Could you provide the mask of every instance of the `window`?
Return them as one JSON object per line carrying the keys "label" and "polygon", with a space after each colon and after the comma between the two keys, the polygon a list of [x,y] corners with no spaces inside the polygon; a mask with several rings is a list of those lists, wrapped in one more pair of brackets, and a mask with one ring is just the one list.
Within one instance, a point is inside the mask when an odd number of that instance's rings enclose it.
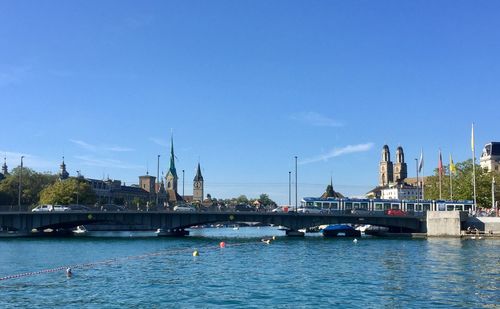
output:
{"label": "window", "polygon": [[454,205],[447,204],[446,206],[446,210],[449,211],[453,211],[454,209]]}
{"label": "window", "polygon": [[391,206],[390,203],[384,203],[384,210],[386,210],[390,209]]}
{"label": "window", "polygon": [[350,202],[346,202],[345,205],[345,209],[352,209],[352,203]]}
{"label": "window", "polygon": [[336,203],[331,203],[331,209],[336,210],[338,209],[338,203],[334,202]]}
{"label": "window", "polygon": [[368,203],[366,202],[362,202],[361,205],[361,209],[368,209]]}
{"label": "window", "polygon": [[383,204],[381,203],[375,203],[375,210],[382,210],[383,206]]}
{"label": "window", "polygon": [[414,209],[414,204],[413,203],[409,203],[408,205],[407,203],[407,211],[413,211]]}
{"label": "window", "polygon": [[393,203],[391,206],[391,209],[399,209],[399,206],[401,205]]}

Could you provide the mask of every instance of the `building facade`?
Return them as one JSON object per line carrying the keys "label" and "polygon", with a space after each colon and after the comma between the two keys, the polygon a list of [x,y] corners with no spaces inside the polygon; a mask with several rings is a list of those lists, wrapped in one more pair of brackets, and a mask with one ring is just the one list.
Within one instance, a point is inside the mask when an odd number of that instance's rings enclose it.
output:
{"label": "building facade", "polygon": [[490,173],[491,171],[500,172],[500,142],[490,142],[484,146],[480,159],[480,165],[481,167],[487,169]]}
{"label": "building facade", "polygon": [[397,183],[399,184],[394,184],[384,188],[380,189],[380,198],[385,199],[410,200],[422,199],[422,194],[421,190],[417,187],[403,183]]}

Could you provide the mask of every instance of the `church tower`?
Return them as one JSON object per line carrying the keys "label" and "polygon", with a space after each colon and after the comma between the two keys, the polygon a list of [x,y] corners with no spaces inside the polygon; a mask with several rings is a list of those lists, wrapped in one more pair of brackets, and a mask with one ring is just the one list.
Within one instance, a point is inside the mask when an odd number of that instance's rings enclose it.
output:
{"label": "church tower", "polygon": [[168,172],[166,176],[166,181],[167,187],[166,189],[170,197],[169,199],[172,200],[171,194],[173,194],[173,199],[176,199],[178,183],[178,177],[176,172],[175,163],[175,159],[173,141],[173,136],[171,139],[171,147],[170,162],[170,166]]}
{"label": "church tower", "polygon": [[66,165],[64,161],[64,156],[61,158],[63,159],[61,164],[60,167],[59,178],[60,180],[64,180],[68,178],[69,176],[69,174],[66,169]]}
{"label": "church tower", "polygon": [[379,165],[379,186],[386,186],[393,182],[393,164],[390,160],[390,153],[388,145],[384,145],[382,151],[382,156],[381,161]]}
{"label": "church tower", "polygon": [[404,154],[403,149],[400,145],[397,149],[396,154],[396,162],[394,165],[394,174],[393,178],[394,182],[399,183],[403,181],[403,180],[407,178],[407,165],[404,160]]}
{"label": "church tower", "polygon": [[193,181],[193,200],[203,202],[204,192],[204,182],[202,174],[201,175],[200,163],[198,163],[196,175]]}

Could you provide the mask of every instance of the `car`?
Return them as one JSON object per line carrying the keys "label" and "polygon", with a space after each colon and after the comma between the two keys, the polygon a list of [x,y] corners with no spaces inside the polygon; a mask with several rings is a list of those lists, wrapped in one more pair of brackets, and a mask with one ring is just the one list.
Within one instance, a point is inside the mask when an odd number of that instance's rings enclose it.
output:
{"label": "car", "polygon": [[122,206],[113,204],[106,204],[101,206],[101,211],[114,211],[114,212],[118,211],[123,211],[126,209]]}
{"label": "car", "polygon": [[318,214],[323,213],[323,210],[320,208],[316,207],[304,206],[306,207],[301,207],[297,209],[297,213],[307,213]]}
{"label": "car", "polygon": [[277,207],[271,210],[271,212],[280,213],[286,213],[290,211],[290,210],[289,206],[280,206],[278,207]]}
{"label": "car", "polygon": [[88,207],[83,205],[75,204],[71,204],[73,205],[68,205],[69,210],[72,211],[89,211],[92,210]]}
{"label": "car", "polygon": [[351,212],[351,214],[360,215],[369,215],[370,213],[371,212],[365,209],[353,209]]}
{"label": "car", "polygon": [[66,206],[60,205],[53,205],[47,204],[45,205],[39,205],[32,209],[32,212],[48,212],[57,211],[55,212],[63,211],[67,211],[70,209]]}
{"label": "car", "polygon": [[189,205],[178,205],[173,208],[174,211],[183,212],[193,212],[197,210],[193,207]]}
{"label": "car", "polygon": [[253,211],[257,210],[253,207],[249,205],[245,204],[239,204],[235,206],[234,209],[236,212],[245,211]]}
{"label": "car", "polygon": [[399,209],[390,209],[386,210],[386,215],[395,216],[406,216],[406,212],[403,211]]}

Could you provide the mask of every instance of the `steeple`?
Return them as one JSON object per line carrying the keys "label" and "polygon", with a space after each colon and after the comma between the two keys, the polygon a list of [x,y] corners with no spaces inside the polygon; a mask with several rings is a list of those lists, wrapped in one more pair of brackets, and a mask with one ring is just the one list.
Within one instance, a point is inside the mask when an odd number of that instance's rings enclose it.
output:
{"label": "steeple", "polygon": [[66,167],[64,160],[64,155],[62,158],[62,162],[60,166],[60,170],[59,175],[60,180],[64,180],[68,178],[69,177],[69,173],[67,172]]}
{"label": "steeple", "polygon": [[166,189],[169,195],[169,200],[174,201],[177,199],[177,189],[178,177],[176,172],[175,163],[175,158],[173,142],[173,135],[171,138],[171,147],[170,162],[170,166],[166,176]]}
{"label": "steeple", "polygon": [[201,173],[200,163],[198,161],[197,172],[195,178],[194,176],[193,185],[193,201],[197,201],[201,203],[203,202],[204,192],[204,182],[203,177]]}
{"label": "steeple", "polygon": [[393,167],[394,172],[393,181],[397,183],[402,183],[407,177],[407,165],[405,162],[404,158],[404,154],[403,147],[399,146],[396,151],[396,162]]}
{"label": "steeple", "polygon": [[170,166],[169,171],[173,176],[177,177],[177,175],[175,165],[174,144],[173,146],[173,134],[171,137],[171,147],[170,162]]}
{"label": "steeple", "polygon": [[194,179],[194,181],[203,181],[203,177],[201,173],[200,163],[198,163],[196,175]]}
{"label": "steeple", "polygon": [[393,163],[391,162],[390,155],[390,151],[388,145],[384,145],[382,149],[381,158],[381,160],[379,164],[379,186],[386,186],[393,182]]}

